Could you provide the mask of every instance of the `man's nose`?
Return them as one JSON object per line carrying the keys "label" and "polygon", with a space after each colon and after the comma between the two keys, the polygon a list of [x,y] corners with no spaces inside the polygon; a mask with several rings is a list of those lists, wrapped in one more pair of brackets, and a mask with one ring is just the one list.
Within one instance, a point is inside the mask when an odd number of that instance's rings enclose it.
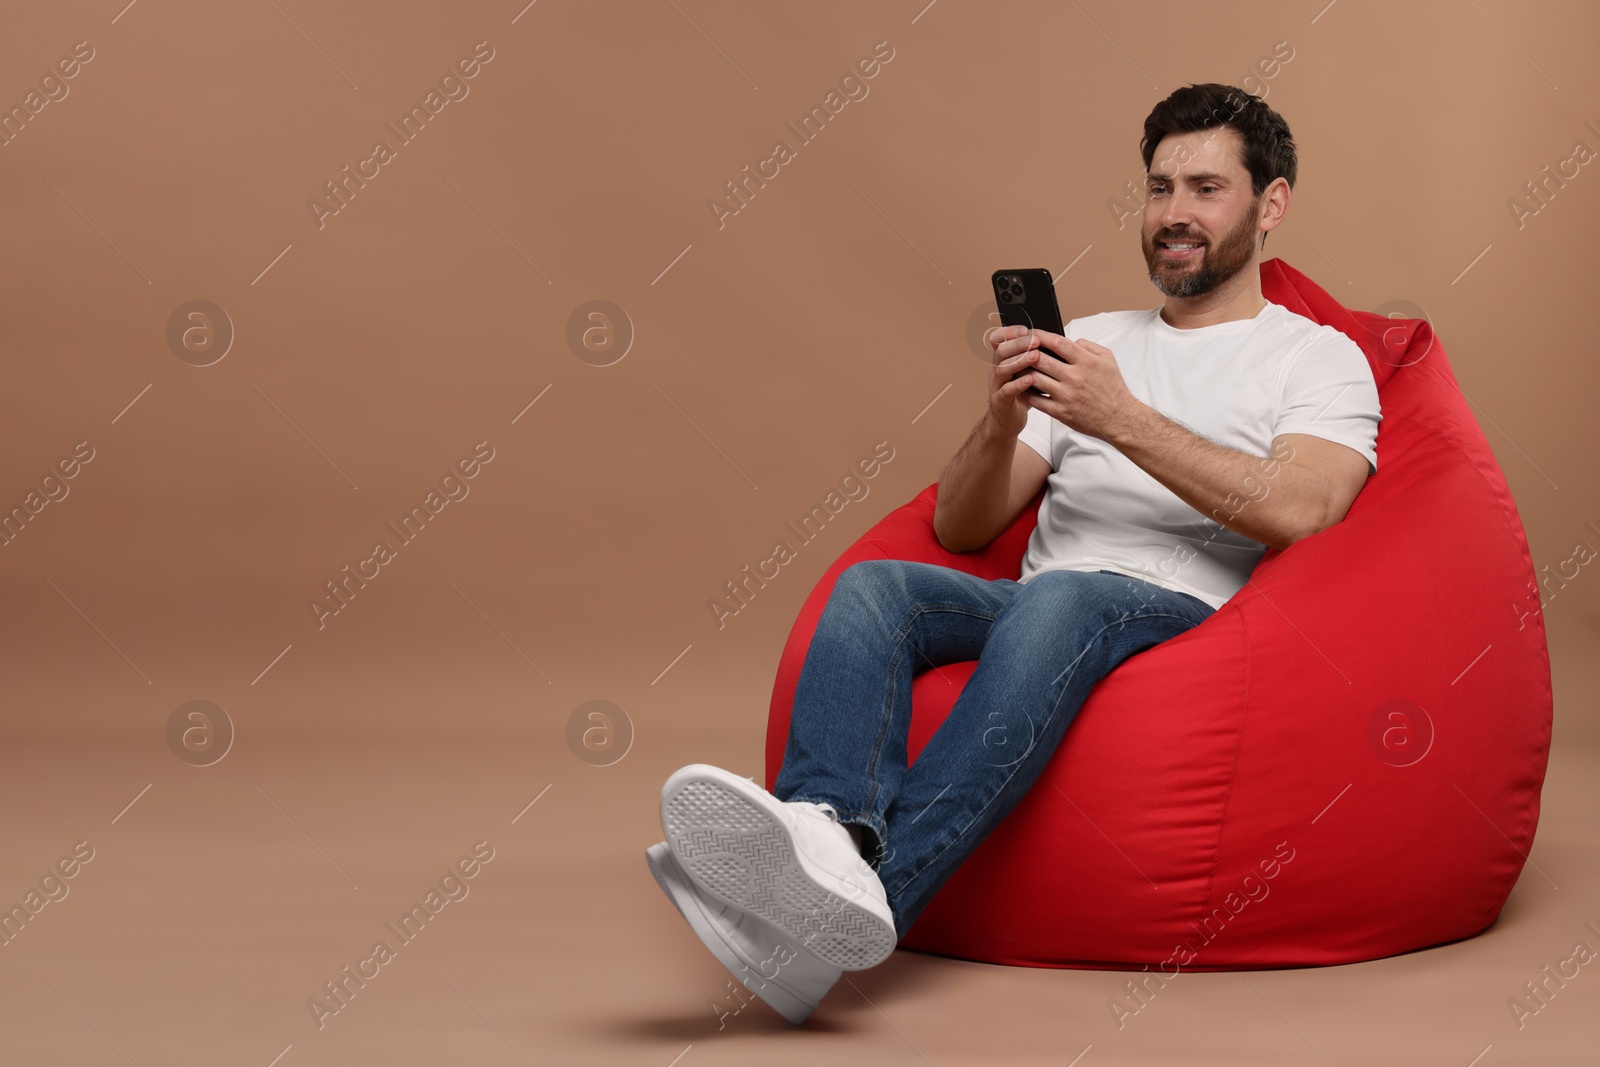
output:
{"label": "man's nose", "polygon": [[1181,189],[1175,189],[1165,199],[1161,216],[1161,223],[1170,228],[1176,228],[1180,225],[1187,225],[1192,219],[1192,210],[1187,194]]}

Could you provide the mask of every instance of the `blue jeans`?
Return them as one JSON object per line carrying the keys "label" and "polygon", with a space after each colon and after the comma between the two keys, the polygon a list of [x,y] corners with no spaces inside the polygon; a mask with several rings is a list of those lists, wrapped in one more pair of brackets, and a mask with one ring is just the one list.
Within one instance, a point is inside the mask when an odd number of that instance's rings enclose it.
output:
{"label": "blue jeans", "polygon": [[[771,793],[779,799],[832,804],[841,822],[864,827],[863,850],[883,883],[899,938],[963,861],[1016,805],[1042,772],[1095,683],[1128,657],[1199,624],[1215,610],[1197,598],[1113,571],[1046,570],[1023,584],[1010,579],[986,580],[949,567],[898,560],[868,560],[842,570],[819,621],[798,680],[782,767]],[[908,769],[907,748],[913,675],[943,664],[975,660],[978,664],[945,721]]]}

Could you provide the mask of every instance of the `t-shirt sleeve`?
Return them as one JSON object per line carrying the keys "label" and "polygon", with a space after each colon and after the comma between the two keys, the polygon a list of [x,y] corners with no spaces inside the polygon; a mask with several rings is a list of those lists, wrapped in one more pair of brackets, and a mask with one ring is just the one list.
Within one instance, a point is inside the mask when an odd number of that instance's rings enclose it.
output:
{"label": "t-shirt sleeve", "polygon": [[1376,472],[1376,435],[1382,416],[1375,382],[1365,355],[1353,341],[1338,331],[1326,330],[1300,351],[1287,372],[1283,401],[1273,436],[1291,433],[1311,435],[1345,445],[1361,453],[1369,463],[1369,475]]}
{"label": "t-shirt sleeve", "polygon": [[1034,450],[1054,467],[1051,430],[1054,420],[1038,408],[1030,408],[1025,425],[1018,437],[1021,442]]}

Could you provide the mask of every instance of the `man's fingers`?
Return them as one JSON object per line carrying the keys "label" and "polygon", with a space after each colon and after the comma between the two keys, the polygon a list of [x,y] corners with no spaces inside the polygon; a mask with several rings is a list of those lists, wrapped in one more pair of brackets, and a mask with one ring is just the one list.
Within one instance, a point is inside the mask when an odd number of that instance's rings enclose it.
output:
{"label": "man's fingers", "polygon": [[995,347],[997,360],[1002,361],[1018,354],[1038,347],[1038,341],[1033,332],[1023,327],[1016,327],[1012,328],[1021,332],[1004,340]]}
{"label": "man's fingers", "polygon": [[1040,334],[1040,345],[1052,356],[1065,362],[1073,362],[1073,349],[1077,342],[1071,341],[1060,335],[1048,334]]}
{"label": "man's fingers", "polygon": [[1028,389],[1034,387],[1034,383],[1031,373],[1019,377],[1006,384],[1011,387],[1013,395],[1020,394],[1025,394]]}
{"label": "man's fingers", "polygon": [[[1007,346],[1028,333],[1027,326],[993,326],[986,335],[989,346],[997,349]],[[1012,346],[1011,352],[1021,349],[1022,346]]]}
{"label": "man's fingers", "polygon": [[1002,342],[1020,336],[1028,328],[1018,325],[991,327],[986,333],[986,341],[992,345],[997,345]]}

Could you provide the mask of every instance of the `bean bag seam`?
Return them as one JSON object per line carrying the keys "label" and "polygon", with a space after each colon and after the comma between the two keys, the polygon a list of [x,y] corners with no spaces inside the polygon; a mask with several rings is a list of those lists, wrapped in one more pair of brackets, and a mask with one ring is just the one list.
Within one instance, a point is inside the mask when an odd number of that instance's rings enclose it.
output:
{"label": "bean bag seam", "polygon": [[[1462,435],[1434,420],[1427,420],[1413,416],[1414,420],[1434,430],[1442,440],[1464,458],[1484,483],[1497,506],[1496,511],[1506,531],[1511,534],[1512,542],[1526,554],[1532,556],[1520,520],[1520,514],[1515,513],[1515,502],[1498,462],[1494,461],[1496,470],[1501,474],[1501,484],[1498,488],[1486,472],[1485,462],[1461,445]],[[1487,438],[1470,409],[1470,405],[1453,374],[1435,364],[1431,371],[1442,383],[1450,387],[1468,408],[1465,413],[1477,431],[1477,437],[1489,451],[1492,460],[1493,450],[1488,446]],[[1437,408],[1429,408],[1428,414],[1436,412]]]}
{"label": "bean bag seam", "polygon": [[1228,778],[1222,813],[1218,819],[1216,835],[1213,846],[1212,866],[1207,876],[1200,914],[1209,914],[1214,889],[1216,873],[1219,866],[1223,839],[1227,831],[1231,805],[1236,785],[1251,702],[1250,686],[1251,680],[1251,659],[1248,617],[1241,611],[1237,615],[1244,644],[1244,678],[1241,705],[1243,709],[1240,719],[1235,746],[1234,762]]}
{"label": "bean bag seam", "polygon": [[[1485,462],[1462,446],[1463,435],[1436,421],[1417,419],[1436,431],[1438,439],[1459,454],[1479,477],[1497,506],[1496,511],[1504,530],[1510,534],[1517,566],[1532,580],[1531,552],[1508,484],[1500,470],[1501,484],[1498,488],[1487,472]],[[1502,880],[1502,885],[1515,886],[1528,859],[1537,825],[1536,817],[1531,807],[1525,807],[1516,825],[1521,844],[1511,842],[1522,858],[1515,875]],[[1540,704],[1553,703],[1553,691],[1549,676],[1547,636],[1542,609],[1534,615],[1539,630],[1533,641],[1545,667],[1541,673],[1538,700]],[[1535,765],[1542,759],[1547,764],[1553,725],[1548,715],[1536,740],[1539,746],[1525,766],[1528,777],[1542,778]],[[1429,368],[1434,377],[1452,388],[1463,404],[1469,404],[1453,373],[1448,373],[1448,363],[1441,365],[1437,362]],[[1466,413],[1484,448],[1489,448],[1486,436],[1468,407]],[[1437,408],[1428,408],[1429,413],[1437,412]],[[1439,350],[1442,357],[1445,352],[1440,344]]]}

